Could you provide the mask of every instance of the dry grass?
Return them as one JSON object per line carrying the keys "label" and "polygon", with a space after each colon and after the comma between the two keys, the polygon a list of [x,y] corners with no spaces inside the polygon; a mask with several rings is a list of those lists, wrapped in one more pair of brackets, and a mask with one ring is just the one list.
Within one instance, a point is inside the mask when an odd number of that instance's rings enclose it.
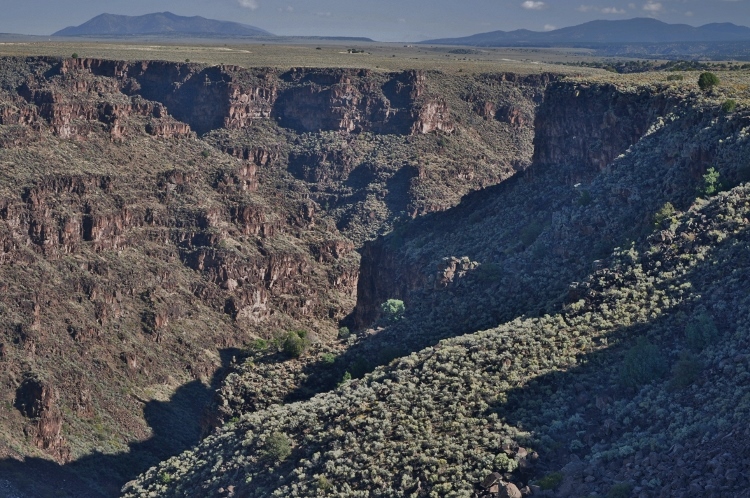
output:
{"label": "dry grass", "polygon": [[560,66],[554,62],[572,62],[591,59],[591,52],[586,50],[572,51],[566,50],[493,48],[471,49],[469,54],[453,53],[455,47],[408,46],[383,43],[358,44],[356,48],[367,51],[363,54],[348,54],[347,49],[356,45],[313,43],[289,45],[269,44],[195,44],[126,42],[0,43],[0,56],[69,56],[75,52],[81,57],[103,58],[121,60],[164,60],[181,62],[187,59],[193,62],[235,65],[246,67],[275,67],[283,69],[294,67],[323,67],[379,69],[385,71],[398,71],[410,69],[434,69],[449,73],[461,72],[472,74],[507,71],[528,74],[550,71],[567,74],[593,74],[605,71],[595,69]]}

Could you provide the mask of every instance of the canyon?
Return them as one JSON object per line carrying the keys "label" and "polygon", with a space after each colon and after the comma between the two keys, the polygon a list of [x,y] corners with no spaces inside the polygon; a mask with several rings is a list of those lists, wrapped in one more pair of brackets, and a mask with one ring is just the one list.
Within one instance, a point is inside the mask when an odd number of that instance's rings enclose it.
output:
{"label": "canyon", "polygon": [[[255,339],[273,340],[298,327],[309,331],[324,351],[338,351],[337,325],[355,306],[361,243],[389,230],[396,222],[455,205],[465,193],[502,180],[529,165],[532,130],[519,125],[519,115],[530,116],[551,75],[516,81],[501,74],[496,81],[474,81],[471,95],[442,93],[442,78],[419,71],[383,74],[367,70],[253,69],[145,61],[40,58],[4,58],[0,99],[0,151],[4,174],[1,207],[2,228],[3,316],[2,350],[4,397],[10,408],[1,415],[9,436],[3,440],[2,456],[48,458],[76,469],[76,462],[131,452],[145,464],[154,464],[176,449],[165,438],[195,442],[218,424],[210,393]],[[187,385],[196,405],[176,412],[173,434],[156,434],[148,407],[168,405],[179,393]],[[461,105],[480,123],[479,132],[446,144],[459,130],[451,105]],[[102,484],[111,493],[141,468],[124,466]],[[485,105],[515,110],[509,114],[475,114],[477,94]],[[468,168],[462,156],[469,145],[482,158]]]}
{"label": "canyon", "polygon": [[[727,189],[747,181],[747,112],[724,113],[716,103],[743,91],[725,87],[708,97],[689,82],[675,85],[654,77],[648,84],[537,71],[466,74],[418,70],[264,68],[170,62],[38,57],[0,59],[0,267],[2,287],[0,340],[2,427],[0,476],[31,495],[51,492],[43,484],[11,479],[15,460],[70,478],[75,496],[115,496],[122,489],[127,496],[195,495],[260,496],[297,489],[308,497],[315,480],[291,464],[322,470],[314,453],[335,450],[340,419],[349,417],[345,401],[390,404],[374,418],[401,416],[404,403],[386,395],[423,364],[422,384],[430,384],[435,354],[449,364],[489,330],[510,341],[509,323],[537,319],[547,328],[558,315],[579,328],[577,310],[604,313],[609,279],[623,278],[611,255],[646,244],[667,269],[669,245],[699,247],[714,233],[697,217],[696,192],[710,167],[718,170]],[[551,444],[531,459],[508,411],[497,431],[508,440],[498,444],[470,438],[477,447],[502,445],[506,463],[495,468],[520,488],[565,465],[575,452]],[[271,465],[262,457],[268,436],[299,431],[290,445],[301,455]],[[669,201],[694,236],[677,241],[673,226],[654,227],[653,215]],[[497,358],[473,359],[490,379],[517,366],[516,352],[497,350]],[[455,492],[478,486],[487,465],[475,465],[456,461]],[[606,341],[591,331],[567,340],[565,327],[555,332],[561,342],[598,355]],[[377,487],[384,478],[351,471],[359,477],[345,485],[336,471],[329,474],[340,493]],[[283,353],[287,333],[304,330],[310,348],[297,359]],[[380,306],[389,299],[405,302],[405,319],[389,323]],[[421,496],[442,489],[425,475],[402,485]],[[620,317],[594,320],[586,331],[636,325]],[[244,437],[252,451],[246,462],[223,452]],[[551,359],[544,375],[574,367],[576,361]],[[429,413],[432,394],[426,394],[420,409],[436,428],[446,422]],[[326,427],[300,421],[301,411],[318,412]],[[219,458],[227,469],[217,477],[201,466]],[[723,219],[743,210],[738,189]],[[466,410],[489,409],[471,397]],[[378,452],[369,442],[360,446],[363,456]],[[304,438],[319,431],[322,439],[303,445]],[[284,478],[274,483],[273,468],[285,469]],[[525,370],[520,378],[533,379],[540,374]]]}

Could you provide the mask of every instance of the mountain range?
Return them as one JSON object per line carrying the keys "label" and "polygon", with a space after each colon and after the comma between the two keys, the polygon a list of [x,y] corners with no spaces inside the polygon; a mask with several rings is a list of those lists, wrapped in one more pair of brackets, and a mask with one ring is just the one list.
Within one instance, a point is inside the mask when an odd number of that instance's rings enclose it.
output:
{"label": "mountain range", "polygon": [[115,15],[105,13],[95,17],[79,26],[72,26],[53,33],[53,36],[73,37],[78,36],[122,36],[145,35],[199,35],[256,37],[263,36],[274,36],[268,31],[252,26],[235,22],[223,21],[208,19],[198,16],[187,17],[176,15],[170,12],[162,12],[136,16]]}
{"label": "mountain range", "polygon": [[596,44],[631,43],[683,43],[706,42],[727,42],[750,41],[750,28],[729,23],[716,23],[695,27],[683,24],[670,24],[650,18],[636,18],[619,21],[597,20],[574,26],[543,32],[539,32],[522,29],[511,31],[493,31],[464,37],[427,40],[421,43],[428,44],[486,46],[574,45],[578,46]]}

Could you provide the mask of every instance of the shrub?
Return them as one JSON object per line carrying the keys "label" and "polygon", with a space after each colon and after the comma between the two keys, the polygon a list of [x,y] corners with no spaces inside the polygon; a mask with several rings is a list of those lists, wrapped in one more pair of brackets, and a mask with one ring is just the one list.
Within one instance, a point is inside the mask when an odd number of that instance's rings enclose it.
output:
{"label": "shrub", "polygon": [[539,480],[537,484],[539,485],[542,490],[555,490],[562,482],[565,476],[560,472],[554,472],[544,476],[543,478]]}
{"label": "shrub", "polygon": [[75,53],[75,52],[70,56],[74,59],[78,59],[79,57],[78,53]]}
{"label": "shrub", "polygon": [[720,82],[719,78],[714,74],[710,72],[704,72],[700,74],[698,82],[699,87],[703,90],[707,90],[719,84]]}
{"label": "shrub", "polygon": [[666,220],[671,220],[674,215],[676,211],[673,205],[669,202],[667,202],[655,213],[653,218],[655,227],[660,228]]}
{"label": "shrub", "polygon": [[350,372],[346,371],[342,377],[341,381],[337,384],[340,386],[352,380],[352,376]]}
{"label": "shrub", "polygon": [[669,387],[674,390],[681,390],[691,385],[698,377],[702,369],[700,359],[694,354],[688,351],[683,351],[678,362],[672,367],[672,377],[670,381]]}
{"label": "shrub", "polygon": [[204,149],[201,153],[202,157],[204,158],[208,158],[210,155],[210,151],[208,149]]}
{"label": "shrub", "polygon": [[589,191],[587,190],[582,190],[579,195],[577,202],[579,205],[584,207],[590,205],[592,201],[592,197]]}
{"label": "shrub", "polygon": [[663,376],[666,371],[666,365],[658,347],[644,338],[639,338],[638,343],[627,352],[621,370],[621,383],[627,387],[639,387]]}
{"label": "shrub", "polygon": [[269,460],[276,462],[282,461],[288,457],[291,453],[291,443],[288,437],[282,433],[277,432],[270,435],[265,442],[264,457]]}
{"label": "shrub", "polygon": [[390,299],[381,305],[382,319],[387,323],[394,323],[402,319],[405,312],[405,306],[403,300],[394,299]]}
{"label": "shrub", "polygon": [[630,498],[632,490],[632,486],[628,483],[619,483],[612,486],[607,494],[607,498]]}
{"label": "shrub", "polygon": [[330,366],[334,364],[336,359],[335,355],[331,353],[324,353],[321,357],[321,362],[326,366]]}
{"label": "shrub", "polygon": [[350,335],[350,331],[348,327],[344,326],[339,328],[338,333],[338,338],[341,339],[347,339]]}
{"label": "shrub", "polygon": [[667,81],[680,81],[684,80],[684,79],[683,75],[679,74],[672,74],[667,76]]}
{"label": "shrub", "polygon": [[703,309],[696,313],[686,327],[685,332],[687,343],[690,349],[697,352],[702,350],[718,337],[719,332],[711,316]]}
{"label": "shrub", "polygon": [[302,331],[294,331],[288,333],[283,345],[283,351],[289,356],[295,358],[299,358],[304,352],[307,349],[308,343],[306,336],[306,332]]}
{"label": "shrub", "polygon": [[711,167],[707,171],[703,176],[703,186],[699,189],[699,193],[704,196],[712,196],[717,194],[721,190],[722,186],[719,180],[720,174],[715,168]]}
{"label": "shrub", "polygon": [[512,472],[518,467],[518,463],[515,459],[511,458],[503,452],[498,454],[494,459],[494,463],[496,467],[504,472]]}
{"label": "shrub", "polygon": [[267,349],[268,349],[268,343],[265,339],[259,338],[251,342],[249,349],[253,351],[263,351]]}
{"label": "shrub", "polygon": [[725,100],[722,104],[721,108],[723,112],[727,113],[731,113],[735,111],[737,106],[737,105],[736,101],[732,99]]}
{"label": "shrub", "polygon": [[323,491],[329,491],[333,489],[333,486],[327,478],[326,476],[320,476],[318,480],[318,489],[322,490]]}

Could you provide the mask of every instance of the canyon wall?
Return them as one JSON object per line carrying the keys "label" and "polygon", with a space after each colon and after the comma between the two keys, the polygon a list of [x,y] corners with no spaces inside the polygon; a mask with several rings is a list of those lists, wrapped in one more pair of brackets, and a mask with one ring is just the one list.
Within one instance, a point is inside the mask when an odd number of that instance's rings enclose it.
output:
{"label": "canyon wall", "polygon": [[[19,457],[40,452],[63,463],[95,451],[110,455],[134,450],[152,438],[166,437],[153,432],[142,407],[176,398],[185,386],[215,386],[222,370],[258,338],[277,339],[291,330],[306,329],[322,348],[338,348],[335,338],[340,322],[354,308],[362,242],[390,230],[396,221],[453,206],[464,193],[502,181],[530,162],[534,98],[551,79],[525,82],[506,76],[490,80],[461,75],[454,85],[441,74],[416,71],[388,73],[348,69],[257,69],[148,61],[37,58],[1,61],[0,86],[0,275],[2,279],[0,343],[0,397],[16,409],[0,413],[0,424],[11,435],[0,451]],[[458,91],[468,84],[480,89],[485,114],[470,92]]]}
{"label": "canyon wall", "polygon": [[[441,98],[425,96],[425,74],[415,70],[385,75],[366,70],[293,69],[283,74],[274,69],[244,69],[236,66],[210,66],[155,61],[125,62],[98,59],[49,59],[52,74],[57,73],[70,83],[71,92],[84,93],[92,90],[111,92],[120,90],[125,96],[138,97],[163,104],[177,120],[184,122],[200,135],[218,128],[239,129],[248,126],[256,119],[278,119],[283,125],[301,132],[327,130],[354,132],[372,131],[376,133],[427,134],[435,130],[452,131],[449,108]],[[117,118],[111,108],[109,113],[60,101],[60,94],[33,88],[32,82],[23,89],[24,98],[40,107],[40,112],[60,133],[70,137],[70,130],[62,127],[72,119]],[[33,117],[20,114],[3,116],[5,124],[33,120]],[[92,89],[83,74],[107,78],[99,81],[100,86]],[[154,110],[147,107],[136,111],[144,114],[154,114]],[[100,88],[103,80],[109,88]],[[120,109],[123,114],[134,109]]]}
{"label": "canyon wall", "polygon": [[[678,206],[693,198],[702,175],[722,154],[716,150],[722,136],[738,133],[743,120],[718,116],[695,102],[689,103],[667,89],[650,87],[620,88],[613,85],[558,81],[549,83],[534,118],[535,130],[533,163],[526,170],[499,185],[467,195],[456,208],[415,221],[408,229],[398,231],[363,246],[356,308],[347,320],[348,325],[359,330],[375,325],[380,313],[380,304],[391,298],[402,299],[422,324],[436,322],[435,338],[493,326],[534,309],[551,312],[542,305],[555,296],[567,295],[566,284],[572,286],[590,270],[592,262],[648,225],[653,212],[668,199]],[[522,275],[533,275],[548,267],[559,267],[557,283],[535,281]],[[498,111],[482,103],[478,108],[492,115]],[[727,158],[726,175],[738,178]],[[670,174],[645,171],[662,168],[670,169]],[[701,139],[691,139],[700,128],[705,130]]]}

